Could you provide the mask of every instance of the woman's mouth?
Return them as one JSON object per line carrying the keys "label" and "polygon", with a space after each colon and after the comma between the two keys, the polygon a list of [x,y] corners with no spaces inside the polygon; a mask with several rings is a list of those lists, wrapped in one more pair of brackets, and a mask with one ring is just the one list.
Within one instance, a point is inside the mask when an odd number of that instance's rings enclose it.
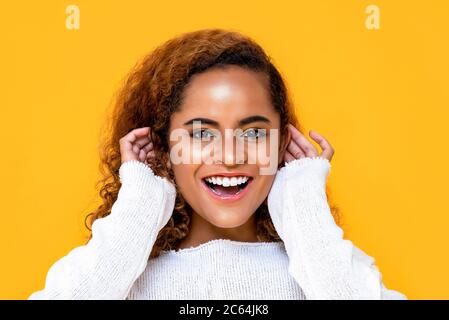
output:
{"label": "woman's mouth", "polygon": [[234,201],[242,198],[247,192],[253,182],[253,178],[249,176],[223,176],[218,175],[206,177],[202,179],[202,184],[208,193],[215,199],[223,201]]}

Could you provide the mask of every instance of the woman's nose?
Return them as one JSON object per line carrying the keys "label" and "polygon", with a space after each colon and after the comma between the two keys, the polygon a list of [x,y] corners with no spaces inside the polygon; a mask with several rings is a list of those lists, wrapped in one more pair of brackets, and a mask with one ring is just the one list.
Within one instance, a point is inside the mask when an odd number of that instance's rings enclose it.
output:
{"label": "woman's nose", "polygon": [[246,157],[246,151],[245,146],[240,143],[234,136],[226,136],[222,141],[221,147],[217,156],[217,162],[222,164],[229,165],[244,164]]}

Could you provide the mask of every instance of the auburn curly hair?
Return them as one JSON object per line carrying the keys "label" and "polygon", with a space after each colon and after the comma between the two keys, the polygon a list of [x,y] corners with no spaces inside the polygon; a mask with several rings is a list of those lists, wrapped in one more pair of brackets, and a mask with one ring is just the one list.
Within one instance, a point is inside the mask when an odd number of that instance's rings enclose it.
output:
{"label": "auburn curly hair", "polygon": [[[95,186],[102,185],[99,193],[103,203],[86,217],[86,226],[90,231],[95,220],[109,215],[113,204],[116,200],[121,184],[118,172],[121,164],[119,140],[133,129],[150,126],[155,156],[149,163],[155,174],[166,178],[175,185],[178,192],[173,213],[167,224],[160,230],[149,258],[157,257],[161,251],[176,249],[181,240],[188,235],[192,210],[179,191],[175,181],[173,171],[166,166],[169,159],[169,123],[171,115],[176,111],[181,102],[183,91],[191,76],[205,71],[213,67],[221,67],[232,64],[257,72],[262,72],[268,76],[270,94],[273,106],[279,112],[281,121],[281,139],[288,131],[287,123],[292,123],[299,131],[303,132],[299,124],[285,84],[280,73],[274,65],[272,60],[254,40],[234,30],[226,30],[214,28],[200,30],[184,33],[162,44],[138,62],[126,77],[121,89],[116,93],[112,110],[104,126],[100,140],[100,170],[102,177]],[[257,231],[259,241],[282,241],[275,230],[268,211],[266,199],[256,211]],[[338,207],[330,205],[335,220],[339,223]],[[330,189],[326,186],[327,197],[330,204]],[[90,232],[89,240],[93,237]]]}

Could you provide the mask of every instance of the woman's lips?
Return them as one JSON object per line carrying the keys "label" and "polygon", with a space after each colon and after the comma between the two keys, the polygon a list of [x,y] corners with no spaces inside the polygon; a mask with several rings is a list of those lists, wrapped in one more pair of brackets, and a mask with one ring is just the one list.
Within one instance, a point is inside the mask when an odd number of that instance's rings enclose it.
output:
{"label": "woman's lips", "polygon": [[240,199],[245,196],[251,186],[254,179],[252,177],[247,183],[247,184],[244,189],[240,190],[237,194],[220,195],[211,190],[210,188],[203,179],[201,179],[201,183],[203,187],[210,196],[214,199],[225,202],[231,202],[236,201]]}

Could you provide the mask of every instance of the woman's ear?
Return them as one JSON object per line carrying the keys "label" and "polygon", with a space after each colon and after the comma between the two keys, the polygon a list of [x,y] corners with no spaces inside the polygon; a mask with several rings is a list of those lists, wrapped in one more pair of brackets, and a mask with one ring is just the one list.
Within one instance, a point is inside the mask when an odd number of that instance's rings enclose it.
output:
{"label": "woman's ear", "polygon": [[283,139],[279,154],[278,165],[280,165],[284,160],[284,156],[289,144],[291,140],[291,134],[290,130],[287,130],[287,132]]}

